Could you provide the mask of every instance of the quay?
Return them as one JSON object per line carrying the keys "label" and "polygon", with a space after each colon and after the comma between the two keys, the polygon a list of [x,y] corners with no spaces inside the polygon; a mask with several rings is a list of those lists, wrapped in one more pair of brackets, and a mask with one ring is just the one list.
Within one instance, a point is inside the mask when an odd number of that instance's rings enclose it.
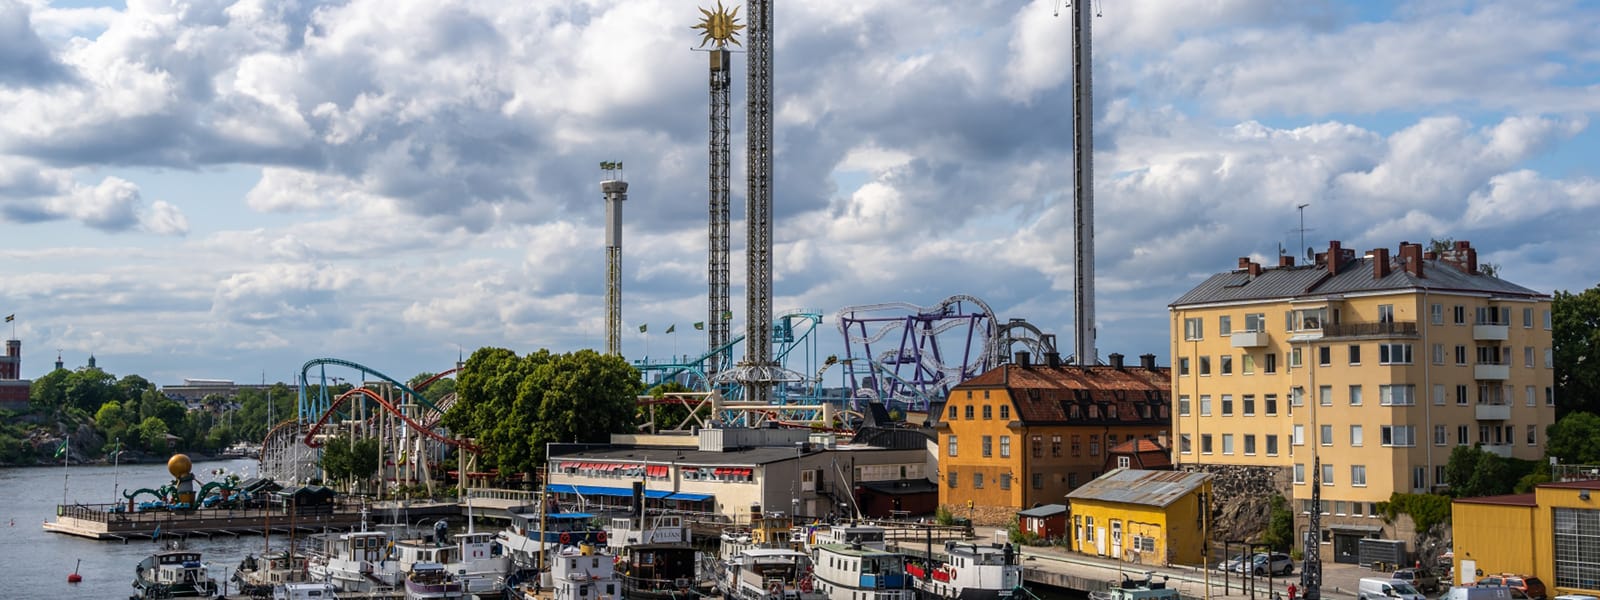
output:
{"label": "quay", "polygon": [[404,503],[390,501],[368,504],[342,503],[310,510],[297,510],[293,507],[271,507],[126,511],[123,504],[78,504],[57,506],[57,520],[43,523],[44,531],[104,541],[127,541],[137,539],[153,539],[159,536],[198,536],[203,537],[260,535],[268,531],[279,534],[353,530],[361,526],[363,518],[379,521],[390,514],[404,514],[407,520],[438,517],[452,517],[460,514],[459,505],[453,502]]}

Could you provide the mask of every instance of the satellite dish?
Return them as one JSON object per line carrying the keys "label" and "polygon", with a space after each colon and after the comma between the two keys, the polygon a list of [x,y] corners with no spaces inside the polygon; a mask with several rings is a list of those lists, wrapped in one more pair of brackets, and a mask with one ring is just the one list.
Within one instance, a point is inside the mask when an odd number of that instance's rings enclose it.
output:
{"label": "satellite dish", "polygon": [[1307,247],[1306,251],[1306,255],[1305,257],[1307,261],[1314,260],[1315,254],[1315,249],[1312,247]]}

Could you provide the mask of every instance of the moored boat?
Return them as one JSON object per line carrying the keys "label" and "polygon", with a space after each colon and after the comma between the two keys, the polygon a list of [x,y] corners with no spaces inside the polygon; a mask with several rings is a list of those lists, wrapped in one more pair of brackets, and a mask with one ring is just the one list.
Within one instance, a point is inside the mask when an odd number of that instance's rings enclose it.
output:
{"label": "moored boat", "polygon": [[131,585],[138,591],[132,598],[174,598],[215,596],[218,592],[218,584],[209,576],[207,567],[201,562],[201,553],[180,549],[170,549],[147,556],[136,567],[136,576]]}
{"label": "moored boat", "polygon": [[1129,578],[1125,573],[1121,582],[1112,582],[1108,589],[1089,592],[1089,597],[1094,600],[1180,600],[1181,596],[1178,590],[1167,587],[1166,577],[1160,582],[1154,581],[1153,573],[1147,573],[1143,581]]}
{"label": "moored boat", "polygon": [[725,562],[723,575],[718,584],[724,598],[746,600],[822,600],[828,597],[815,589],[812,571],[812,561],[804,552],[786,548],[752,548],[744,550]]}
{"label": "moored boat", "polygon": [[621,570],[620,576],[623,583],[623,595],[630,600],[653,600],[683,597],[687,594],[704,594],[709,592],[709,584],[700,581],[697,552],[693,546],[681,543],[660,543],[656,544],[636,544],[624,547],[619,555],[618,566]]}
{"label": "moored boat", "polygon": [[994,600],[1013,597],[1023,581],[1018,555],[1010,544],[981,545],[965,542],[948,541],[945,545],[945,561],[932,565],[907,565],[907,572],[914,577],[914,587],[920,591],[924,598],[948,600]]}
{"label": "moored boat", "polygon": [[813,581],[801,580],[801,591],[808,591],[812,588],[833,600],[914,600],[916,595],[906,571],[906,556],[863,544],[824,543],[814,547],[814,565],[811,577]]}
{"label": "moored boat", "polygon": [[391,590],[400,587],[403,571],[387,532],[383,531],[356,531],[342,534],[330,534],[320,537],[321,551],[309,564],[310,579],[331,583],[341,592],[363,592]]}
{"label": "moored boat", "polygon": [[310,581],[308,557],[301,553],[285,551],[259,557],[249,555],[242,559],[232,576],[232,580],[242,594],[253,596],[265,596],[273,593],[275,589],[287,584]]}
{"label": "moored boat", "polygon": [[609,548],[586,545],[579,546],[566,546],[549,558],[549,573],[538,585],[525,583],[517,586],[518,597],[528,600],[616,600],[624,597],[622,581],[616,571],[616,557],[608,553]]}
{"label": "moored boat", "polygon": [[497,593],[503,588],[505,579],[511,574],[511,561],[501,550],[494,533],[472,532],[450,536],[444,527],[436,526],[435,535],[428,539],[410,539],[396,542],[394,549],[400,570],[410,572],[416,564],[437,563],[469,594]]}
{"label": "moored boat", "polygon": [[461,598],[463,594],[463,583],[452,574],[448,572],[443,564],[430,562],[419,562],[411,565],[406,574],[404,584],[407,598],[415,600],[430,599]]}

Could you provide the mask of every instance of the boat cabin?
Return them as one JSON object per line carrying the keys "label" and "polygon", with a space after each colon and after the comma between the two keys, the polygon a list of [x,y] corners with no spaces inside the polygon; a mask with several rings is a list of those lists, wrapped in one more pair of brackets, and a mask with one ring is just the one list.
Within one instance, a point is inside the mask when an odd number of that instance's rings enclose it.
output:
{"label": "boat cabin", "polygon": [[375,563],[381,561],[389,551],[390,545],[387,532],[379,531],[362,531],[342,534],[336,537],[329,536],[323,539],[324,543],[323,552],[324,556],[337,557]]}
{"label": "boat cabin", "polygon": [[[841,544],[830,543],[818,545],[815,549],[814,575],[821,590],[831,597],[860,597],[864,600],[907,600],[911,597],[910,580],[907,576],[905,556],[878,549],[870,548],[860,544]],[[860,591],[865,591],[865,596],[857,596]]]}

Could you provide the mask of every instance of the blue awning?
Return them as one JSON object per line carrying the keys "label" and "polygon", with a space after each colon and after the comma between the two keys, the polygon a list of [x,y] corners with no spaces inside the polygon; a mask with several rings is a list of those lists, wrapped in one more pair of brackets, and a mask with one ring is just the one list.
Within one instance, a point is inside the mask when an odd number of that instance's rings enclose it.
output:
{"label": "blue awning", "polygon": [[[597,496],[632,497],[632,490],[628,488],[559,484],[546,485],[547,491],[555,493],[578,494],[584,496]],[[644,495],[649,499],[661,499],[673,494],[672,492],[663,490],[647,490]]]}
{"label": "blue awning", "polygon": [[672,500],[695,501],[703,501],[714,497],[710,494],[692,493],[682,492],[678,492],[670,495],[665,499]]}

